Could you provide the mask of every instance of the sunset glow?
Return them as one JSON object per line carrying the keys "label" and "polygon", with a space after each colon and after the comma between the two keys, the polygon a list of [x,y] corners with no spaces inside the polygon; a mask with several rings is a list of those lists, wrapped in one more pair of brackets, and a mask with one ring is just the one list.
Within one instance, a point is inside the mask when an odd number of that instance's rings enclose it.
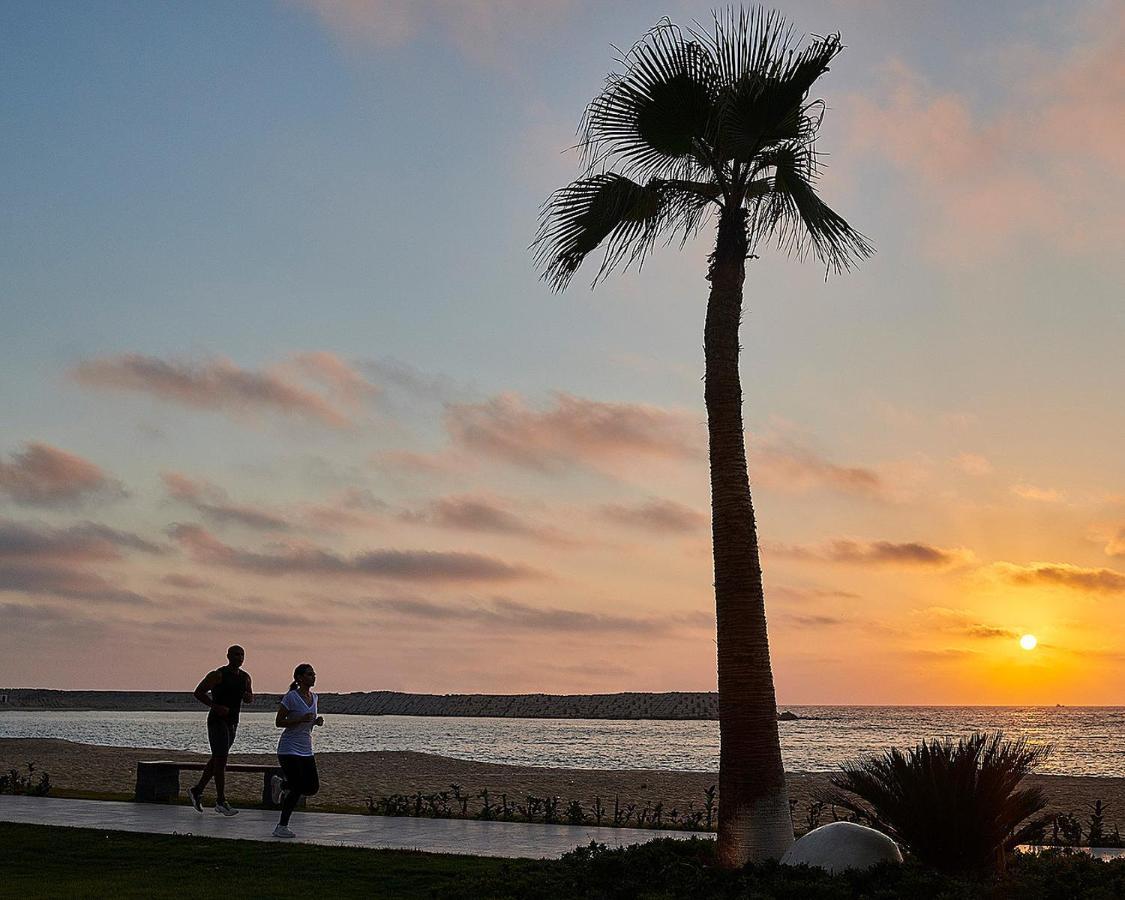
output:
{"label": "sunset glow", "polygon": [[[354,3],[286,2],[241,4],[26,4],[0,27],[4,212],[0,229],[0,686],[189,690],[230,643],[242,643],[258,691],[284,690],[296,662],[313,661],[323,691],[515,692],[714,691],[716,684],[715,600],[702,346],[713,227],[590,290],[598,260],[586,264],[565,296],[549,293],[528,252],[543,199],[581,173],[574,126],[614,57],[663,16],[705,22],[716,3]],[[827,81],[818,194],[874,243],[876,255],[845,275],[762,248],[747,262],[741,364],[749,473],[758,525],[773,674],[781,704],[1119,704],[1125,677],[1125,403],[1124,253],[1123,4],[979,4],[952,15],[948,5],[793,1],[784,7],[799,32],[840,31],[847,46]]]}

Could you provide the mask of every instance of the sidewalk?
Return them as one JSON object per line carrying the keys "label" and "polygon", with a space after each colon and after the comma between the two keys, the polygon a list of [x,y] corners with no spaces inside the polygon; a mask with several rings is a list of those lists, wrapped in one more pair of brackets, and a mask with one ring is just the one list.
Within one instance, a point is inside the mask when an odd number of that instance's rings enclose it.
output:
{"label": "sidewalk", "polygon": [[664,837],[684,839],[692,836],[692,832],[565,825],[552,825],[453,819],[371,816],[296,812],[290,825],[299,837],[283,841],[270,836],[278,815],[276,811],[243,808],[236,817],[226,818],[206,807],[201,815],[189,806],[44,798],[4,795],[0,797],[0,821],[5,822],[161,834],[177,833],[219,838],[415,850],[427,852],[513,858],[556,858],[576,847],[594,841],[611,846],[626,846]]}

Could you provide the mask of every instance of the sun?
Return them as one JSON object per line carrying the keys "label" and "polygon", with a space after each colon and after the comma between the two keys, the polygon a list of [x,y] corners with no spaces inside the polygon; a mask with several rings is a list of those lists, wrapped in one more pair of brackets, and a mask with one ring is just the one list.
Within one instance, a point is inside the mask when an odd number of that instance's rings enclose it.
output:
{"label": "sun", "polygon": [[1020,637],[1019,642],[1020,646],[1026,651],[1030,651],[1036,648],[1038,642],[1036,636],[1029,634],[1025,634]]}

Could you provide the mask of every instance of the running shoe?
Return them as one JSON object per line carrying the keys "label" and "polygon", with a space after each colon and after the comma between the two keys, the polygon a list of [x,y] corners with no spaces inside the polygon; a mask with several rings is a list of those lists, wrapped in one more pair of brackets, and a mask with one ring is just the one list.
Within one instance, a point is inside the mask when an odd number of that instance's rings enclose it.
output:
{"label": "running shoe", "polygon": [[282,776],[275,775],[271,777],[270,787],[272,804],[276,806],[281,803],[284,792],[285,780]]}
{"label": "running shoe", "polygon": [[238,811],[232,808],[229,804],[224,802],[225,803],[217,803],[214,808],[215,812],[224,816],[230,817],[238,814]]}
{"label": "running shoe", "polygon": [[296,836],[294,832],[287,827],[279,824],[275,828],[272,833],[273,837],[284,838],[293,838]]}
{"label": "running shoe", "polygon": [[201,813],[203,812],[202,797],[195,787],[189,787],[187,792],[191,804],[196,811]]}

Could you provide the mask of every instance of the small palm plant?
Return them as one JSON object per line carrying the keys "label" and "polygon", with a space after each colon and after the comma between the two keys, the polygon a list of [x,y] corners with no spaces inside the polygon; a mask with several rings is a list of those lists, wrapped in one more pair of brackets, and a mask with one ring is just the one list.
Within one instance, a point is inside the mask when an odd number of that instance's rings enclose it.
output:
{"label": "small palm plant", "polygon": [[950,739],[926,741],[909,750],[891,749],[882,755],[850,763],[830,780],[836,790],[823,793],[820,799],[848,810],[897,839],[923,863],[946,872],[979,872],[1003,868],[1006,852],[1042,833],[1048,817],[1033,818],[1048,802],[1041,788],[1018,788],[1021,781],[1051,752],[1048,745],[1028,745],[1023,739],[1007,741],[1001,731],[990,735],[981,733],[954,742]]}

